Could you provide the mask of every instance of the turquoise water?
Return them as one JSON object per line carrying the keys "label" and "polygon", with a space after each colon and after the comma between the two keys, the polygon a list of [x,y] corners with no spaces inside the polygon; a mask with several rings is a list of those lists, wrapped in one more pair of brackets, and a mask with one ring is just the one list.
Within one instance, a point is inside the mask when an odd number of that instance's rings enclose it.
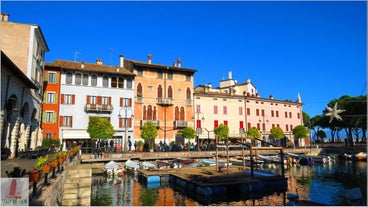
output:
{"label": "turquoise water", "polygon": [[[158,183],[148,185],[140,184],[134,176],[127,174],[122,178],[114,179],[110,179],[100,175],[95,175],[93,181],[91,205],[96,206],[154,206],[158,205],[165,206],[181,205],[182,206],[202,205],[241,206],[257,205],[264,206],[283,206],[287,201],[285,198],[286,193],[298,193],[300,200],[310,200],[328,205],[347,205],[342,196],[344,189],[356,187],[360,187],[363,195],[366,201],[367,189],[367,167],[366,162],[338,161],[326,165],[290,167],[285,171],[285,175],[288,179],[288,192],[268,195],[248,195],[205,197],[196,195],[172,185],[168,184],[163,185]],[[263,168],[276,172],[279,172],[278,166],[270,164],[264,164]]]}

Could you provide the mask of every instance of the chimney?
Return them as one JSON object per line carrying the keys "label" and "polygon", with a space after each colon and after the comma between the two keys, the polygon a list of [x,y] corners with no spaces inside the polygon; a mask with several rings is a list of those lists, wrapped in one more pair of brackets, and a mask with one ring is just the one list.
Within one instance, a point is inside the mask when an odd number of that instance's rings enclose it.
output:
{"label": "chimney", "polygon": [[1,14],[1,20],[5,22],[8,22],[9,14],[3,13],[5,14]]}
{"label": "chimney", "polygon": [[175,61],[173,64],[174,67],[177,67],[177,63]]}
{"label": "chimney", "polygon": [[81,68],[84,69],[84,61],[82,61],[81,64]]}
{"label": "chimney", "polygon": [[274,99],[272,95],[273,94],[270,94],[269,99],[273,100]]}
{"label": "chimney", "polygon": [[178,58],[177,61],[179,69],[180,67],[181,69],[181,58]]}
{"label": "chimney", "polygon": [[124,57],[121,53],[120,55],[120,67],[123,68],[124,66]]}
{"label": "chimney", "polygon": [[102,65],[103,63],[102,59],[97,59],[96,62],[97,65]]}
{"label": "chimney", "polygon": [[151,64],[152,62],[152,55],[150,53],[148,56],[148,64]]}
{"label": "chimney", "polygon": [[230,70],[228,73],[228,80],[232,80],[232,72]]}

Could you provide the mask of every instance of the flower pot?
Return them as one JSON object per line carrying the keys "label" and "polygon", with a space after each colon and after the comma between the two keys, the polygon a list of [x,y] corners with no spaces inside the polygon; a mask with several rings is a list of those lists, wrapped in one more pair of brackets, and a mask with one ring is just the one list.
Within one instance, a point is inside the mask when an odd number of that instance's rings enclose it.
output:
{"label": "flower pot", "polygon": [[64,160],[61,156],[59,159],[58,157],[58,163],[61,164],[65,161]]}
{"label": "flower pot", "polygon": [[31,170],[33,171],[29,172],[29,180],[34,182],[38,182],[40,178],[40,172],[37,170]]}
{"label": "flower pot", "polygon": [[53,167],[57,167],[58,165],[58,161],[51,161],[51,166]]}
{"label": "flower pot", "polygon": [[51,171],[51,166],[48,164],[47,164],[42,167],[42,171],[45,173],[50,173]]}
{"label": "flower pot", "polygon": [[141,151],[139,152],[143,151],[143,146],[138,146],[138,151]]}

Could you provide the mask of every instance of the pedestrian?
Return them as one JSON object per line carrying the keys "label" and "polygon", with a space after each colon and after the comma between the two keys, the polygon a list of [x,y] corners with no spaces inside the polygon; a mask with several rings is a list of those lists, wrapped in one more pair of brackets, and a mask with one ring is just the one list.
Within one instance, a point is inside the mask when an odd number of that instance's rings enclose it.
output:
{"label": "pedestrian", "polygon": [[137,150],[137,141],[135,141],[134,143],[135,153]]}
{"label": "pedestrian", "polygon": [[131,150],[132,143],[131,140],[128,140],[129,153]]}

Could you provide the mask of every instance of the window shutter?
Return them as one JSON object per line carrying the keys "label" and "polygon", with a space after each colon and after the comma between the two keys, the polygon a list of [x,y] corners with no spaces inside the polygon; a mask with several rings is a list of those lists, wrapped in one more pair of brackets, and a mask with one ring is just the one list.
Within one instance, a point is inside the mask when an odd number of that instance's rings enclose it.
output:
{"label": "window shutter", "polygon": [[49,72],[46,72],[46,81],[50,82],[49,81]]}
{"label": "window shutter", "polygon": [[54,96],[54,103],[57,104],[58,102],[58,93],[55,93]]}
{"label": "window shutter", "polygon": [[44,95],[44,101],[43,99],[44,103],[47,103],[47,94],[49,93],[45,92]]}
{"label": "window shutter", "polygon": [[122,118],[119,118],[119,128],[122,128]]}
{"label": "window shutter", "polygon": [[111,97],[108,97],[108,105],[111,105]]}
{"label": "window shutter", "polygon": [[54,83],[59,83],[58,78],[58,73],[55,73],[55,78],[56,82]]}
{"label": "window shutter", "polygon": [[63,93],[62,95],[61,93],[61,104],[64,104],[64,98],[65,98]]}
{"label": "window shutter", "polygon": [[72,103],[74,106],[75,102],[75,95],[73,93],[72,98]]}
{"label": "window shutter", "polygon": [[56,123],[56,112],[53,112],[53,122],[51,123]]}
{"label": "window shutter", "polygon": [[71,116],[70,119],[70,127],[74,126],[73,125],[73,116]]}
{"label": "window shutter", "polygon": [[86,98],[86,103],[89,104],[90,102],[90,96],[88,94]]}
{"label": "window shutter", "polygon": [[43,112],[42,116],[43,122],[44,123],[46,123],[46,112]]}
{"label": "window shutter", "polygon": [[120,98],[120,107],[124,106],[123,105],[123,98]]}
{"label": "window shutter", "polygon": [[131,128],[132,126],[132,118],[129,118],[128,121],[128,127]]}
{"label": "window shutter", "polygon": [[59,123],[60,127],[63,127],[63,116],[60,116],[59,119]]}
{"label": "window shutter", "polygon": [[102,100],[102,97],[101,96],[97,96],[97,104],[101,104]]}
{"label": "window shutter", "polygon": [[132,105],[132,99],[130,98],[128,99],[128,103],[129,105],[127,106],[131,107]]}

